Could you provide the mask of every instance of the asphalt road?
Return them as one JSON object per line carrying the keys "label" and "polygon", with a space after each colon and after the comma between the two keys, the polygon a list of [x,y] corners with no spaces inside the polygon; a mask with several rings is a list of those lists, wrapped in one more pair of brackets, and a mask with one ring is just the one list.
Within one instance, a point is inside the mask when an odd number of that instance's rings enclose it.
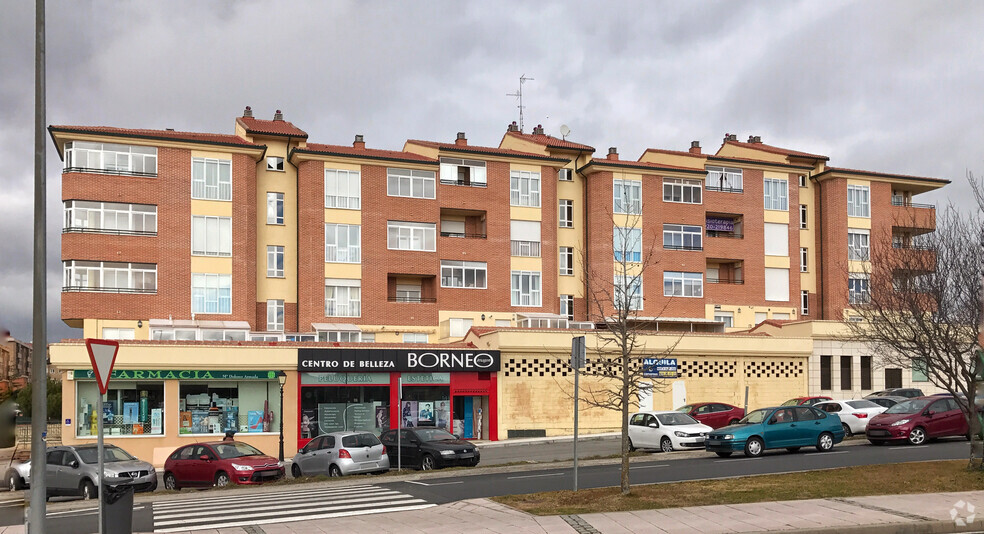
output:
{"label": "asphalt road", "polygon": [[[531,462],[542,463],[569,460],[573,459],[573,441],[562,441],[550,443],[535,443],[519,445],[496,445],[481,447],[481,466],[491,466],[519,462]],[[604,438],[592,438],[578,442],[578,455],[581,459],[614,455],[619,453],[621,444],[620,437],[606,437]]]}

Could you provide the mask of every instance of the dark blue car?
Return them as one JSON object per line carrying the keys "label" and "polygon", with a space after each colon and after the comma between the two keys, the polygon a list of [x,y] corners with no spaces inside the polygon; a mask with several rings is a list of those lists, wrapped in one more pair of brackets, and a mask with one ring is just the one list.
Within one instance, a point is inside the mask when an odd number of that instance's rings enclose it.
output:
{"label": "dark blue car", "polygon": [[841,442],[845,435],[840,419],[837,415],[806,406],[783,406],[755,410],[751,412],[738,423],[717,429],[707,435],[705,449],[725,458],[742,450],[747,457],[759,457],[767,449],[785,448],[793,453],[802,447],[814,446],[820,451],[828,451],[837,443]]}

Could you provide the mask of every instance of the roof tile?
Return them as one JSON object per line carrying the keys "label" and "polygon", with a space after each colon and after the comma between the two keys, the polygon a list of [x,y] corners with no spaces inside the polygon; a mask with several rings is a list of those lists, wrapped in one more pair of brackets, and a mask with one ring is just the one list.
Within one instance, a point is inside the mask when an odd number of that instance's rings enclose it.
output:
{"label": "roof tile", "polygon": [[443,143],[431,141],[419,140],[411,140],[406,143],[419,145],[427,147],[483,154],[517,157],[554,160],[559,159],[544,155],[495,147],[491,147],[475,145],[461,145],[454,143]]}
{"label": "roof tile", "polygon": [[269,120],[257,119],[253,117],[238,117],[237,122],[243,126],[248,134],[254,134],[284,136],[307,138],[308,134],[288,121],[282,120]]}
{"label": "roof tile", "polygon": [[345,155],[357,157],[368,157],[380,159],[389,159],[418,161],[422,163],[437,163],[438,160],[410,152],[374,149],[359,148],[343,145],[332,145],[324,144],[310,143],[298,150],[305,151],[329,154],[334,155]]}
{"label": "roof tile", "polygon": [[578,150],[587,150],[593,152],[596,149],[588,145],[573,142],[543,134],[532,134],[514,131],[507,131],[505,135],[509,135],[551,148]]}
{"label": "roof tile", "polygon": [[170,139],[184,141],[228,144],[255,147],[260,147],[264,145],[250,142],[236,135],[176,131],[170,130],[135,129],[101,126],[53,125],[49,127],[53,131],[65,131],[79,133],[86,133],[101,134],[113,136],[136,137],[142,137],[152,139]]}
{"label": "roof tile", "polygon": [[762,143],[749,143],[737,141],[726,141],[723,143],[743,148],[748,148],[781,155],[814,159],[829,160],[829,157],[822,155],[814,154],[772,146]]}

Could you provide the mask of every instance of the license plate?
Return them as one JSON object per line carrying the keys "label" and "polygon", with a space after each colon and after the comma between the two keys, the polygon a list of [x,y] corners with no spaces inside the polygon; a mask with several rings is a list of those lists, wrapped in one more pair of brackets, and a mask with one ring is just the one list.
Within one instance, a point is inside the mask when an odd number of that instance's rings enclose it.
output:
{"label": "license plate", "polygon": [[465,453],[460,455],[460,458],[473,458],[475,454],[471,453]]}
{"label": "license plate", "polygon": [[706,443],[708,445],[720,445],[722,442],[718,440],[707,440]]}

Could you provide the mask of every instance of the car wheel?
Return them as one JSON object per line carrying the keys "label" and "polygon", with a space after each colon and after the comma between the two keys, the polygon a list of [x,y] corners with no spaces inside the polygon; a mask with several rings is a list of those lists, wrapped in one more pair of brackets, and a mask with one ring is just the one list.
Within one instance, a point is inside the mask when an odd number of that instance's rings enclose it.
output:
{"label": "car wheel", "polygon": [[337,465],[333,464],[329,466],[329,476],[334,478],[341,477],[342,473],[340,469]]}
{"label": "car wheel", "polygon": [[739,419],[731,419],[728,424],[729,425],[735,425],[739,423]]}
{"label": "car wheel", "polygon": [[787,450],[788,452],[793,453],[797,452],[802,448],[800,447],[788,447]]}
{"label": "car wheel", "polygon": [[634,445],[631,439],[631,438],[628,439],[629,445],[629,449],[628,447],[629,452],[635,452],[637,449]]}
{"label": "car wheel", "polygon": [[761,456],[764,451],[764,444],[761,438],[753,437],[749,438],[744,449],[745,456],[750,457],[757,457]]}
{"label": "car wheel", "polygon": [[845,438],[849,438],[853,436],[853,434],[850,428],[846,423],[842,423],[842,427],[845,433]]}
{"label": "car wheel", "polygon": [[817,442],[816,449],[821,452],[825,452],[831,450],[834,445],[834,439],[832,434],[828,432],[823,432],[819,437]]}
{"label": "car wheel", "polygon": [[231,481],[228,474],[223,471],[221,471],[216,474],[215,479],[215,487],[224,487],[229,485]]}
{"label": "car wheel", "polygon": [[13,472],[9,474],[7,479],[8,483],[8,487],[9,491],[16,491],[22,489],[22,483],[20,478],[17,474]]}
{"label": "car wheel", "polygon": [[660,447],[662,452],[672,452],[674,449],[671,441],[669,437],[664,436],[660,443]]}
{"label": "car wheel", "polygon": [[97,490],[95,484],[91,481],[87,479],[83,481],[80,485],[80,493],[83,500],[91,500],[97,496]]}
{"label": "car wheel", "polygon": [[721,451],[715,453],[720,457],[722,457],[726,458],[731,456],[732,454],[732,452],[719,452]]}
{"label": "car wheel", "polygon": [[172,472],[167,472],[164,476],[164,485],[165,489],[170,490],[181,490],[178,484],[175,476]]}
{"label": "car wheel", "polygon": [[927,437],[925,431],[922,427],[916,427],[908,434],[908,440],[910,444],[915,445],[920,445],[925,442]]}
{"label": "car wheel", "polygon": [[426,454],[422,457],[420,466],[421,470],[432,470],[436,468],[436,463],[434,457],[429,454]]}
{"label": "car wheel", "polygon": [[292,463],[291,472],[292,477],[296,479],[301,477],[302,473],[301,469],[297,463],[293,464]]}
{"label": "car wheel", "polygon": [[876,446],[881,446],[885,444],[885,441],[883,440],[873,440],[869,439],[870,444]]}

